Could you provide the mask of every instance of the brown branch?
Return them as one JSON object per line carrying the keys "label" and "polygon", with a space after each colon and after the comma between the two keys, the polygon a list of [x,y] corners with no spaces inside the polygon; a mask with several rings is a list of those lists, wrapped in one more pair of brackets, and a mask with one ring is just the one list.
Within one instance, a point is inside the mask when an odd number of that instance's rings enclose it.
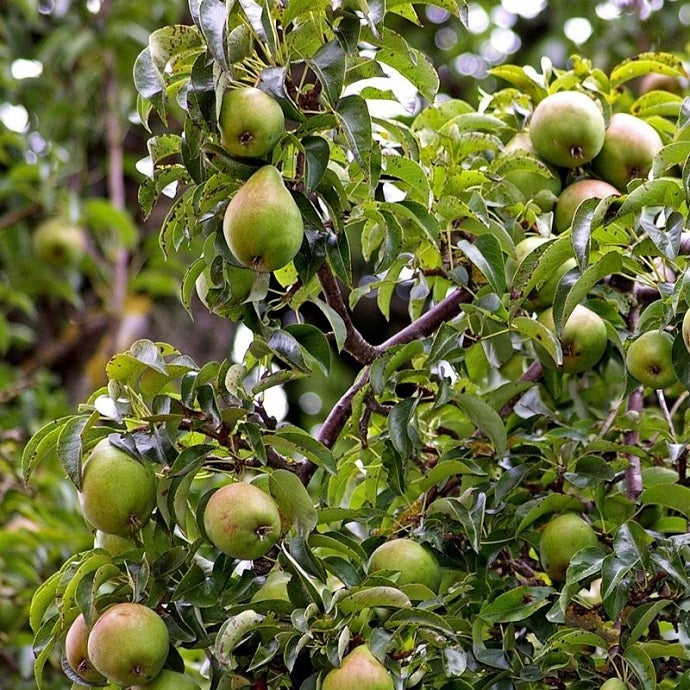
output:
{"label": "brown branch", "polygon": [[370,364],[377,355],[377,349],[364,339],[354,325],[344,301],[336,279],[328,265],[324,263],[318,271],[318,276],[327,304],[338,314],[345,324],[346,336],[344,347],[345,351],[362,364]]}
{"label": "brown branch", "polygon": [[[627,453],[628,464],[625,470],[625,484],[627,497],[634,500],[641,494],[643,488],[642,484],[641,465],[640,457],[631,453]],[[640,387],[633,391],[628,400],[626,406],[627,412],[635,412],[637,417],[642,412],[643,408],[643,388]],[[639,436],[639,431],[636,429],[632,429],[624,433],[624,443],[626,446],[637,447],[640,441]],[[639,317],[639,308],[636,304],[631,310],[627,320],[627,325],[630,331],[635,332]],[[635,290],[633,294],[635,297]]]}
{"label": "brown branch", "polygon": [[[468,291],[462,288],[458,288],[418,319],[375,348],[377,355],[381,355],[391,348],[429,335],[443,323],[448,321],[457,316],[460,304],[470,302],[472,297]],[[352,411],[352,403],[355,397],[369,382],[371,370],[368,365],[361,372],[358,378],[335,405],[319,430],[316,438],[327,447],[332,448]],[[309,466],[300,477],[304,483],[308,482],[316,468],[309,462]]]}
{"label": "brown branch", "polygon": [[39,212],[43,207],[37,202],[32,202],[26,206],[12,211],[10,211],[0,217],[0,232],[11,227],[22,220],[26,219]]}
{"label": "brown branch", "polygon": [[460,304],[472,302],[472,294],[464,288],[457,288],[426,313],[390,338],[376,347],[377,354],[382,354],[392,347],[425,337],[429,335],[444,322],[448,321],[457,316]]}
{"label": "brown branch", "polygon": [[[535,360],[519,378],[519,381],[528,382],[537,382],[542,377],[543,373],[541,362],[539,360]],[[503,418],[507,417],[513,410],[516,403],[520,396],[518,395],[513,397],[510,401],[503,406],[499,413],[502,419]]]}
{"label": "brown branch", "polygon": [[[105,99],[105,129],[108,167],[107,182],[109,200],[116,209],[124,210],[126,206],[126,194],[124,170],[123,133],[120,111],[121,107],[121,99],[117,82],[114,53],[111,51],[106,54],[104,79]],[[128,281],[129,252],[124,247],[120,247],[115,256],[111,300],[111,314],[118,325],[124,312]],[[113,328],[112,345],[113,352],[117,349],[119,327]],[[107,14],[109,2],[103,5]]]}

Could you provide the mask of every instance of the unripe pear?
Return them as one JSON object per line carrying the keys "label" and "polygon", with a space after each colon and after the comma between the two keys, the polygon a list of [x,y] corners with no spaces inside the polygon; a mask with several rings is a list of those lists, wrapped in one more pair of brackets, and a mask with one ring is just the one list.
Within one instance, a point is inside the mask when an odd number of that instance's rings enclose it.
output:
{"label": "unripe pear", "polygon": [[200,690],[199,684],[187,675],[167,669],[164,669],[149,683],[145,685],[136,685],[131,687],[130,690]]}
{"label": "unripe pear", "polygon": [[618,678],[610,678],[604,682],[601,686],[600,690],[629,690],[629,686],[620,679]]}
{"label": "unripe pear", "polygon": [[[600,360],[605,351],[607,343],[607,336],[606,325],[603,319],[593,311],[582,305],[576,305],[562,329],[561,336],[561,342],[563,357],[562,371],[572,374],[581,373],[590,369]],[[552,330],[556,330],[551,307],[539,316],[539,321]],[[545,366],[554,367],[555,363],[549,358],[542,358]]]}
{"label": "unripe pear", "polygon": [[234,256],[244,265],[257,271],[266,272],[274,271],[288,264],[301,248],[304,232],[304,226],[300,210],[284,183],[281,173],[273,166],[268,165],[261,168],[242,186],[229,203],[224,216],[223,230],[226,241]]}
{"label": "unripe pear", "polygon": [[625,190],[630,181],[637,178],[646,179],[652,166],[654,157],[663,147],[662,139],[654,128],[643,120],[627,113],[616,113],[611,117],[602,149],[591,163],[598,176],[620,189]]}
{"label": "unripe pear", "polygon": [[574,554],[586,547],[598,546],[599,542],[596,534],[590,525],[580,516],[572,512],[568,512],[557,516],[549,521],[544,528],[540,537],[539,550],[542,567],[553,581],[563,581],[569,564]]}
{"label": "unripe pear", "polygon": [[40,258],[57,267],[65,267],[77,264],[86,253],[86,237],[83,228],[71,224],[60,218],[52,218],[42,222],[35,230],[32,238],[34,250]]}
{"label": "unripe pear", "polygon": [[584,93],[576,91],[561,91],[548,96],[538,103],[532,115],[530,126],[530,136],[537,154],[549,162],[562,167],[571,168],[581,166],[593,159],[603,147],[606,126],[602,111],[597,103]]}
{"label": "unripe pear", "polygon": [[560,194],[557,201],[554,214],[554,228],[557,233],[563,232],[570,227],[575,213],[578,207],[584,200],[593,198],[600,199],[610,196],[619,196],[620,192],[612,185],[602,180],[590,179],[583,179],[568,185]]}
{"label": "unripe pear", "polygon": [[205,507],[203,518],[205,531],[211,543],[223,553],[233,558],[248,560],[253,560],[267,554],[281,535],[281,520],[278,508],[272,497],[257,487],[244,482],[235,482],[220,488],[211,497]]}
{"label": "unripe pear", "polygon": [[66,659],[70,667],[86,682],[99,684],[105,681],[104,676],[95,669],[89,657],[87,647],[89,633],[89,629],[87,625],[83,614],[79,614],[68,630],[65,640],[64,646]]}
{"label": "unripe pear", "polygon": [[279,104],[270,96],[260,89],[251,87],[243,87],[226,91],[223,96],[218,123],[222,144],[232,156],[244,158],[258,158],[270,153],[284,133],[285,125],[284,116]]}
{"label": "unripe pear", "polygon": [[672,356],[673,338],[668,332],[654,330],[645,332],[630,344],[626,353],[626,366],[632,376],[645,386],[655,389],[660,389],[668,387],[677,381],[677,376],[674,369]]}
{"label": "unripe pear", "polygon": [[339,667],[332,670],[327,674],[322,683],[321,690],[351,690],[355,688],[363,690],[394,690],[394,684],[392,678],[384,665],[379,662],[366,645],[360,645],[346,656]]}
{"label": "unripe pear", "polygon": [[400,572],[397,581],[397,585],[416,584],[424,585],[434,592],[438,592],[442,573],[439,565],[433,553],[412,539],[404,538],[399,538],[384,543],[377,547],[371,555],[368,562],[367,571],[371,573],[381,570],[388,570]]}
{"label": "unripe pear", "polygon": [[156,503],[156,481],[152,469],[111,444],[107,439],[103,439],[94,448],[84,464],[83,468],[80,500],[83,513],[89,523],[99,530],[116,535],[126,535],[137,531],[149,520]]}
{"label": "unripe pear", "polygon": [[152,681],[161,672],[169,651],[169,633],[164,621],[151,609],[138,603],[120,603],[108,608],[95,623],[88,638],[88,654],[95,668],[103,674],[109,681],[126,686],[147,684]]}
{"label": "unripe pear", "polygon": [[111,556],[116,557],[137,548],[137,543],[129,538],[115,534],[110,534],[97,529],[94,539],[94,548],[101,548],[109,552]]}

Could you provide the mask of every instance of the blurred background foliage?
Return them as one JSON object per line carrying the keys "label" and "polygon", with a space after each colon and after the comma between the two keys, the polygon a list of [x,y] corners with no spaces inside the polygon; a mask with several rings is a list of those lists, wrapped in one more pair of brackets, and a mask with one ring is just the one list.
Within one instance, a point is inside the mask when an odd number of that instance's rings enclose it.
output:
{"label": "blurred background foliage", "polygon": [[[0,380],[0,687],[21,690],[35,687],[31,674],[32,650],[27,621],[31,592],[73,553],[91,546],[92,536],[80,516],[74,492],[58,467],[43,465],[28,488],[18,475],[18,460],[27,438],[47,421],[69,414],[94,389],[104,382],[104,366],[110,356],[141,336],[168,341],[200,361],[228,356],[236,337],[232,326],[195,306],[193,323],[178,302],[179,285],[189,260],[184,253],[164,261],[158,248],[157,232],[167,208],[161,203],[144,224],[138,208],[137,188],[147,168],[146,133],[137,120],[132,65],[153,30],[163,25],[189,22],[186,0],[6,0],[0,5]],[[575,51],[605,70],[624,58],[646,50],[671,51],[685,58],[690,4],[681,0],[627,0],[548,2],[541,0],[504,0],[500,2],[469,2],[464,26],[439,9],[419,6],[419,23],[398,17],[396,29],[413,45],[430,55],[441,76],[441,93],[476,104],[483,94],[501,86],[490,74],[491,67],[507,62],[537,67],[545,56],[562,68]],[[322,420],[353,373],[344,366],[323,380],[303,380],[271,403],[276,416],[287,415],[308,430]],[[362,299],[355,314],[363,332],[380,341],[406,317],[403,295],[388,324]],[[73,249],[56,255],[39,237],[39,227],[56,218],[59,224],[79,229]],[[49,687],[68,687],[62,673],[56,668]]]}

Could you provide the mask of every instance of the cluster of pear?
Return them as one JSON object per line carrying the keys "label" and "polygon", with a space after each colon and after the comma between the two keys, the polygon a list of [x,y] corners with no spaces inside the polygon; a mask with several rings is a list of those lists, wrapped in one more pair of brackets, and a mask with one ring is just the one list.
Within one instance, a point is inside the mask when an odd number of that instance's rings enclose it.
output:
{"label": "cluster of pear", "polygon": [[[231,285],[233,304],[238,305],[249,297],[254,274],[245,269],[257,272],[273,272],[289,264],[300,249],[304,235],[304,224],[300,210],[293,196],[286,186],[281,171],[266,160],[286,132],[285,119],[279,103],[267,93],[257,88],[242,86],[226,90],[219,104],[218,127],[220,142],[231,157],[242,160],[249,164],[257,163],[258,167],[233,196],[226,208],[223,221],[223,232],[228,246],[240,266],[231,268],[227,278]],[[208,275],[202,274],[197,284],[197,291],[202,302],[206,302],[208,290]]]}
{"label": "cluster of pear", "polygon": [[102,685],[108,682],[136,690],[199,690],[199,685],[191,678],[183,673],[163,668],[168,656],[170,637],[165,622],[154,610],[141,604],[126,602],[115,604],[108,608],[89,627],[83,614],[79,614],[68,630],[64,645],[66,661],[77,676],[89,685]]}
{"label": "cluster of pear", "polygon": [[[130,537],[148,522],[156,505],[157,481],[150,464],[144,463],[103,439],[93,449],[83,465],[80,502],[85,519],[97,530],[95,545],[104,547],[112,553],[111,544],[118,553],[135,547]],[[237,559],[253,560],[267,553],[281,536],[281,517],[276,503],[270,495],[254,485],[243,482],[233,482],[215,491],[205,505],[203,516],[204,528],[211,543],[223,553]]]}
{"label": "cluster of pear", "polygon": [[[516,262],[517,266],[539,246],[570,227],[576,210],[583,201],[621,195],[633,179],[646,179],[652,167],[654,158],[664,145],[655,128],[639,117],[623,112],[614,112],[607,125],[601,106],[594,98],[581,91],[567,90],[548,95],[536,105],[529,122],[529,129],[518,133],[505,146],[505,152],[520,151],[539,160],[548,167],[550,178],[533,171],[516,170],[506,173],[505,178],[527,198],[533,199],[543,211],[553,211],[552,236],[530,235],[516,245]],[[591,369],[604,355],[607,345],[606,323],[600,316],[584,305],[578,305],[564,325],[561,339],[563,350],[562,372],[577,374]],[[626,353],[626,366],[631,375],[644,385],[656,389],[668,387],[677,380],[671,357],[673,338],[668,332],[648,331],[632,342]],[[577,265],[572,257],[563,263],[538,291],[533,292],[526,301],[528,308],[540,311],[539,321],[554,331],[554,322],[551,308],[558,283],[565,274]],[[556,368],[555,362],[539,347],[538,356],[547,368]],[[562,189],[562,179],[572,180],[576,176],[575,180]]]}

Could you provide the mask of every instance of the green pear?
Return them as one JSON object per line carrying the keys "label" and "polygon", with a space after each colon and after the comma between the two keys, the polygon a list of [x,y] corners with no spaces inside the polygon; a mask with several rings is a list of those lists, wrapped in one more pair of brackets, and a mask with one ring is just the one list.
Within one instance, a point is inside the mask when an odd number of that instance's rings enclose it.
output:
{"label": "green pear", "polygon": [[168,669],[163,669],[150,683],[143,685],[133,685],[129,690],[200,690],[199,684],[187,675]]}
{"label": "green pear", "polygon": [[677,376],[674,369],[672,356],[673,338],[668,332],[653,330],[642,334],[629,345],[626,354],[626,365],[629,373],[643,385],[655,389],[660,389],[668,387],[677,381]]}
{"label": "green pear", "polygon": [[94,448],[83,465],[80,499],[82,510],[89,523],[99,530],[112,534],[123,536],[138,531],[149,519],[156,503],[156,479],[150,465],[145,464],[112,445],[107,439],[103,439]]}
{"label": "green pear", "polygon": [[244,265],[257,271],[266,272],[274,271],[288,264],[301,248],[304,232],[304,226],[300,210],[284,183],[281,173],[273,166],[264,166],[251,176],[230,201],[224,215],[223,232],[228,245],[235,257]]}
{"label": "green pear", "polygon": [[277,101],[260,89],[251,87],[243,87],[227,91],[223,94],[218,123],[222,145],[233,156],[243,158],[255,158],[264,156],[271,152],[285,131],[284,115]]}
{"label": "green pear", "polygon": [[[551,174],[551,178],[530,170],[512,170],[505,173],[504,178],[518,188],[526,200],[534,200],[541,209],[546,212],[553,208],[556,198],[561,191],[562,186],[559,171],[555,166],[545,163]],[[518,132],[505,146],[503,150],[507,153],[519,151],[538,159],[528,132]]]}
{"label": "green pear", "polygon": [[96,621],[89,635],[87,648],[89,657],[94,667],[110,681],[126,686],[143,685],[152,681],[160,673],[167,658],[169,649],[169,633],[163,619],[151,609],[143,605],[135,603],[120,603],[108,608]]}
{"label": "green pear", "polygon": [[638,91],[640,96],[651,91],[656,90],[665,91],[673,94],[682,95],[688,86],[688,80],[682,77],[670,75],[666,75],[657,73],[651,73],[644,76],[640,81]]}
{"label": "green pear", "polygon": [[554,213],[554,226],[555,232],[560,233],[570,227],[575,213],[578,207],[584,200],[592,198],[601,199],[611,195],[616,196],[621,195],[617,188],[605,181],[593,179],[583,179],[569,185],[559,194]]}
{"label": "green pear", "polygon": [[629,686],[619,678],[610,678],[603,683],[600,687],[600,690],[629,690]]}
{"label": "green pear", "polygon": [[72,266],[80,262],[86,252],[86,235],[82,228],[71,224],[62,218],[52,218],[42,222],[33,233],[32,241],[36,255],[48,263],[58,267],[65,267]]}
{"label": "green pear", "polygon": [[271,496],[255,486],[244,482],[234,482],[218,489],[211,497],[205,507],[203,516],[204,528],[211,543],[223,553],[233,558],[245,560],[253,560],[267,554],[281,535],[281,518],[277,505]]}
{"label": "green pear", "polygon": [[433,553],[412,539],[404,538],[399,538],[384,543],[375,549],[369,559],[367,568],[368,574],[385,569],[401,573],[396,581],[398,585],[415,584],[422,584],[435,593],[438,592],[442,573],[439,565]]}
{"label": "green pear", "polygon": [[89,657],[87,647],[89,633],[89,629],[87,625],[83,614],[79,614],[68,630],[65,640],[64,647],[66,660],[69,665],[85,682],[89,683],[102,684],[105,680],[104,676],[95,669]]}
{"label": "green pear", "polygon": [[610,119],[602,149],[592,162],[592,166],[597,175],[621,190],[625,190],[630,181],[637,178],[646,179],[651,169],[655,155],[663,148],[662,139],[654,128],[643,120],[627,113],[615,113]]}
{"label": "green pear", "polygon": [[330,671],[323,680],[320,690],[351,690],[355,688],[363,690],[394,690],[393,680],[386,668],[374,656],[366,645],[360,645],[343,658],[341,666]]}
{"label": "green pear", "polygon": [[[606,325],[603,319],[597,314],[583,305],[576,305],[562,329],[561,336],[561,343],[563,355],[562,371],[572,374],[581,373],[590,369],[599,362],[605,351],[607,343],[607,336]],[[552,307],[539,315],[539,321],[552,330],[555,330]],[[555,363],[548,356],[541,359],[545,366],[555,368]]]}
{"label": "green pear", "polygon": [[590,525],[580,516],[572,512],[568,512],[557,516],[549,521],[541,532],[539,546],[540,561],[544,570],[553,581],[563,581],[569,564],[574,554],[586,547],[597,546],[599,542],[596,534]]}
{"label": "green pear", "polygon": [[133,550],[138,547],[137,543],[130,538],[97,530],[94,539],[94,548],[101,548],[107,551],[111,556],[116,557]]}
{"label": "green pear", "polygon": [[565,168],[574,168],[591,161],[603,147],[606,125],[600,106],[585,93],[576,91],[561,91],[547,96],[537,104],[532,115],[530,125],[530,136],[536,153],[546,161]]}

